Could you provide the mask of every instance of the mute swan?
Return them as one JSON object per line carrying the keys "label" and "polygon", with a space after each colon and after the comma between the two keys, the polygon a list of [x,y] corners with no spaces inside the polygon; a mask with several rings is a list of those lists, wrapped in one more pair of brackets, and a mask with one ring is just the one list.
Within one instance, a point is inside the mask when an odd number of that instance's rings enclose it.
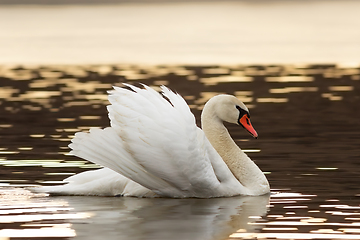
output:
{"label": "mute swan", "polygon": [[185,198],[194,197],[201,198],[224,197],[239,195],[262,195],[270,192],[269,184],[265,176],[257,166],[236,144],[230,136],[222,121],[224,121],[242,126],[254,137],[258,136],[251,124],[249,112],[246,106],[234,96],[222,94],[212,98],[205,104],[201,117],[202,130],[196,126],[195,119],[184,99],[164,86],[161,94],[146,85],[140,88],[127,84],[123,84],[132,90],[115,86],[108,98],[111,104],[107,107],[111,126],[104,129],[90,129],[89,133],[80,132],[76,134],[69,146],[72,154],[100,165],[105,168],[85,172],[72,176],[64,180],[67,184],[59,186],[47,186],[41,187],[34,191],[65,195],[89,195],[112,196],[116,195],[142,197],[162,197]]}

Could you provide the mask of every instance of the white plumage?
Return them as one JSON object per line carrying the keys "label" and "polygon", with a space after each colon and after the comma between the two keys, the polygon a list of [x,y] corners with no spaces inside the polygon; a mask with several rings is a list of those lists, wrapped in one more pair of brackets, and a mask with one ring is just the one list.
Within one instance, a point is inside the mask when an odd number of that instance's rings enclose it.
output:
{"label": "white plumage", "polygon": [[[103,166],[103,169],[81,173],[64,180],[67,184],[60,186],[43,187],[37,190],[57,194],[86,195],[98,195],[109,196],[117,195],[147,197],[174,197],[178,198],[193,197],[205,198],[240,195],[261,195],[269,192],[269,186],[265,177],[255,164],[236,146],[225,142],[230,140],[235,144],[228,134],[222,123],[223,120],[239,124],[239,105],[244,111],[248,111],[244,104],[231,95],[221,95],[213,99],[204,107],[203,122],[212,133],[207,134],[196,126],[195,119],[184,99],[164,86],[162,88],[162,95],[145,85],[143,89],[126,84],[131,90],[118,87],[109,92],[109,100],[111,104],[108,108],[111,127],[103,129],[92,129],[87,133],[77,133],[69,146],[72,154]],[[226,140],[209,142],[215,135]],[[218,151],[218,147],[226,149],[227,154],[220,156],[222,151]]]}

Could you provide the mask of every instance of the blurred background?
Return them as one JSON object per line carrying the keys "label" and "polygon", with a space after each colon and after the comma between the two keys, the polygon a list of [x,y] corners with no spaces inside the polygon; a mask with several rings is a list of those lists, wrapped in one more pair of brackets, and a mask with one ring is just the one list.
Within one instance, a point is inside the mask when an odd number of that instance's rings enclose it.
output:
{"label": "blurred background", "polygon": [[[142,0],[0,0],[0,239],[71,239],[143,239],[172,240],[276,239],[360,239],[359,197],[360,161],[360,1],[312,0],[167,1]],[[245,103],[251,112],[251,121],[260,136],[256,141],[236,124],[227,126],[234,140],[264,172],[271,186],[272,196],[207,199],[154,199],[48,196],[33,194],[25,189],[33,186],[63,184],[62,180],[77,173],[99,168],[97,164],[69,155],[68,145],[76,132],[109,126],[107,91],[123,82],[134,84],[144,83],[156,89],[164,84],[184,96],[199,125],[201,111],[206,101],[212,96],[223,93],[234,95]]]}
{"label": "blurred background", "polygon": [[360,1],[302,0],[264,0],[212,1],[140,0],[129,1],[115,0],[0,0],[0,64],[24,63],[68,64],[99,63],[194,64],[215,64],[312,63],[358,63],[360,54],[360,18],[358,12],[360,8]]}

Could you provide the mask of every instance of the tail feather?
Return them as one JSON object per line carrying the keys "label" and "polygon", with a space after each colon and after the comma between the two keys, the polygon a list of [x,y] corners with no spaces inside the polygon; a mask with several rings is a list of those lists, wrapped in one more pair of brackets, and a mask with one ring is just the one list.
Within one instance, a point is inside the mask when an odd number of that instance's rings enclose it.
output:
{"label": "tail feather", "polygon": [[83,172],[70,177],[63,181],[68,183],[64,185],[52,186],[45,186],[37,187],[30,189],[34,192],[43,193],[48,193],[52,195],[76,195],[99,196],[115,196],[119,195],[124,196],[153,197],[158,197],[155,193],[148,189],[115,172],[108,168],[103,168],[95,170]]}

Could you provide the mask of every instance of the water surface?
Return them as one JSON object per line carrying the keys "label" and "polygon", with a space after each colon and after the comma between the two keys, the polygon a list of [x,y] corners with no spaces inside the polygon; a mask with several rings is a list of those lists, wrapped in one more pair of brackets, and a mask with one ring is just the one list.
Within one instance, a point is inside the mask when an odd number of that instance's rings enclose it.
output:
{"label": "water surface", "polygon": [[[274,65],[192,66],[93,65],[1,66],[0,74],[0,237],[36,239],[42,237],[54,238],[105,239],[271,239],[276,237],[286,239],[360,239],[359,173],[360,141],[359,113],[360,93],[360,66],[339,65]],[[91,127],[109,127],[106,109],[108,103],[106,93],[114,85],[121,86],[121,81],[135,84],[142,82],[156,88],[163,83],[181,94],[187,101],[198,121],[203,105],[211,96],[221,93],[234,94],[249,107],[253,124],[259,135],[259,139],[255,140],[239,126],[227,125],[235,140],[266,174],[273,192],[272,196],[208,199],[153,199],[86,197],[53,197],[30,193],[25,186],[57,184],[63,179],[76,173],[99,167],[94,164],[67,154],[69,143],[75,132],[86,131]]]}

